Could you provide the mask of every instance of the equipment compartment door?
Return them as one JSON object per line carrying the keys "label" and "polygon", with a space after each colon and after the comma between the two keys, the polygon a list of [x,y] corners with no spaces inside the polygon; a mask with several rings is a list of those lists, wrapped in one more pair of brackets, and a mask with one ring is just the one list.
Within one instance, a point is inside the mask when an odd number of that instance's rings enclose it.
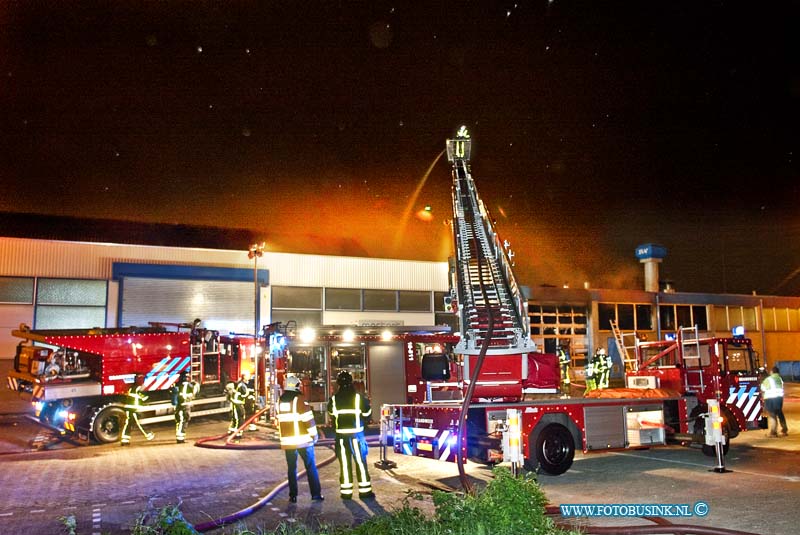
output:
{"label": "equipment compartment door", "polygon": [[665,431],[664,410],[662,405],[644,405],[640,406],[630,406],[626,408],[625,418],[627,431],[627,437],[628,445],[632,447],[656,445],[662,445],[666,443]]}
{"label": "equipment compartment door", "polygon": [[586,444],[587,450],[617,449],[626,447],[626,437],[624,413],[624,406],[585,406],[584,413]]}

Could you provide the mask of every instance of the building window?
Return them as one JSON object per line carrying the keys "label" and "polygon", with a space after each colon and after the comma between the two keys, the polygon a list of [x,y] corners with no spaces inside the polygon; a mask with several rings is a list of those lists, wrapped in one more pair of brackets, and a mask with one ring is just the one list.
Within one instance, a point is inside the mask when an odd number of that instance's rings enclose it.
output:
{"label": "building window", "polygon": [[675,315],[675,311],[674,306],[670,305],[663,305],[659,307],[660,315],[660,326],[662,330],[667,330],[669,331],[676,330]]}
{"label": "building window", "polygon": [[636,312],[636,329],[640,331],[647,331],[652,330],[652,309],[651,305],[644,305],[638,304],[635,306]]}
{"label": "building window", "polygon": [[612,303],[598,303],[598,326],[599,330],[611,330],[611,322],[616,320],[616,305]]}
{"label": "building window", "polygon": [[662,305],[659,307],[660,317],[660,325],[662,330],[671,331],[675,331],[681,328],[692,328],[696,325],[699,331],[704,331],[708,330],[708,321],[706,307],[701,305]]}
{"label": "building window", "polygon": [[430,292],[422,291],[398,291],[399,305],[399,310],[402,312],[431,312],[431,296]]}
{"label": "building window", "polygon": [[357,289],[345,289],[325,288],[325,310],[352,310],[359,311],[362,309],[361,300],[361,290]]}
{"label": "building window", "polygon": [[0,277],[0,303],[5,304],[33,304],[34,278],[30,277]]}
{"label": "building window", "polygon": [[697,325],[699,331],[708,331],[708,326],[707,311],[706,306],[699,305],[701,306],[692,306],[692,321],[694,325]]}
{"label": "building window", "polygon": [[675,306],[676,311],[675,315],[676,319],[676,326],[679,328],[687,328],[695,326],[692,320],[691,308],[690,306],[680,305]]}
{"label": "building window", "polygon": [[102,280],[49,279],[40,277],[38,285],[37,305],[72,305],[105,306],[107,297],[107,282]]}
{"label": "building window", "polygon": [[635,331],[652,330],[652,320],[651,305],[643,304],[630,304],[598,303],[598,329],[601,331],[611,331],[611,320],[616,321],[619,329],[625,331]]}
{"label": "building window", "polygon": [[528,309],[528,313],[531,324],[531,333],[537,344],[543,344],[544,352],[555,352],[555,347],[558,343],[569,344],[572,357],[581,358],[586,353],[587,341],[587,309],[584,307],[564,305],[557,306],[546,306],[531,304]]}
{"label": "building window", "polygon": [[288,287],[272,286],[272,307],[275,308],[317,309],[318,310],[322,308],[322,289],[315,287]]}
{"label": "building window", "polygon": [[297,330],[307,327],[319,327],[322,323],[322,314],[320,310],[303,310],[293,309],[289,310],[283,309],[272,309],[271,322],[279,322],[285,325],[293,324]]}
{"label": "building window", "polygon": [[631,304],[617,304],[617,317],[619,329],[628,331],[632,331],[636,329],[634,317],[634,306]]}
{"label": "building window", "polygon": [[106,322],[107,286],[106,280],[56,279],[40,278],[37,285],[37,290],[35,312],[35,329],[59,329],[105,327]]}
{"label": "building window", "polygon": [[364,290],[364,310],[371,311],[397,311],[397,292],[390,290]]}

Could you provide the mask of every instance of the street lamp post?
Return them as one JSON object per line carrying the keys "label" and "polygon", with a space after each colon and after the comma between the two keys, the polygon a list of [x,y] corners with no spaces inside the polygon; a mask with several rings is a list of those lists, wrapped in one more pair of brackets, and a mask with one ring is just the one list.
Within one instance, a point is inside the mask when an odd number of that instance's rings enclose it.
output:
{"label": "street lamp post", "polygon": [[258,279],[258,258],[262,256],[266,243],[264,242],[251,244],[248,253],[248,258],[255,260],[254,261],[254,345],[253,349],[254,355],[254,388],[256,399],[259,400],[259,371],[258,342],[259,320],[260,289]]}

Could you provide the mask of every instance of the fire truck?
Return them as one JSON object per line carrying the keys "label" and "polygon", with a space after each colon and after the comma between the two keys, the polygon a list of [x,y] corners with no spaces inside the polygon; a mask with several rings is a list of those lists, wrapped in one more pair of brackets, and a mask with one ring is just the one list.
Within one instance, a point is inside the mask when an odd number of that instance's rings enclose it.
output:
{"label": "fire truck", "polygon": [[253,374],[258,346],[251,335],[220,336],[219,332],[200,327],[200,319],[190,324],[154,323],[147,327],[45,330],[32,330],[23,324],[11,334],[24,340],[17,345],[13,369],[7,377],[8,388],[23,393],[30,393],[37,420],[65,434],[74,434],[84,439],[103,443],[118,442],[124,417],[125,395],[138,375],[143,376],[143,386],[149,397],[148,403],[140,412],[142,424],[172,420],[174,411],[169,391],[184,371],[200,385],[199,395],[193,400],[192,417],[228,412],[224,388],[227,381],[236,381],[244,371]]}
{"label": "fire truck", "polygon": [[513,253],[508,242],[499,238],[492,218],[478,194],[470,169],[471,138],[463,126],[454,139],[447,140],[446,148],[452,176],[454,260],[451,264],[451,290],[445,302],[459,318],[460,331],[450,353],[425,354],[420,357],[419,384],[407,403],[382,406],[382,438],[396,453],[461,463],[466,458],[487,463],[509,460],[556,476],[570,469],[576,449],[589,452],[655,447],[673,440],[704,443],[705,416],[710,398],[721,401],[728,436],[733,438],[738,430],[750,427],[760,413],[754,355],[748,339],[701,339],[682,329],[679,341],[637,343],[626,360],[630,370],[627,388],[610,389],[582,397],[559,391],[560,375],[557,355],[537,352],[531,339],[527,305],[513,274]]}
{"label": "fire truck", "polygon": [[[637,388],[662,388],[680,392],[686,401],[691,431],[696,438],[704,433],[703,422],[699,415],[708,413],[708,400],[718,400],[723,419],[722,430],[726,437],[725,450],[729,447],[729,439],[737,437],[740,431],[758,429],[762,407],[759,387],[765,372],[760,368],[758,355],[753,349],[751,340],[739,332],[728,338],[700,336],[696,326],[679,328],[672,340],[640,341],[635,333],[621,333],[612,322],[617,348],[624,358],[627,385]],[[703,452],[713,456],[713,447],[703,444]]]}

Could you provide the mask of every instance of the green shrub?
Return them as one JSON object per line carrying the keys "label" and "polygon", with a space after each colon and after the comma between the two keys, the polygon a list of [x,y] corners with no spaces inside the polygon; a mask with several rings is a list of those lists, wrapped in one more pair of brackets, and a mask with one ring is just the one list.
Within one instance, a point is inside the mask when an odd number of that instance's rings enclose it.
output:
{"label": "green shrub", "polygon": [[183,516],[178,505],[169,505],[159,509],[155,515],[149,513],[145,513],[139,516],[131,531],[132,535],[200,535],[187,520]]}
{"label": "green shrub", "polygon": [[60,516],[58,519],[63,525],[65,531],[67,535],[77,535],[77,526],[76,519],[74,515]]}
{"label": "green shrub", "polygon": [[433,491],[433,500],[436,507],[436,518],[447,533],[455,535],[515,535],[544,534],[548,535],[569,533],[556,527],[551,519],[545,516],[546,498],[531,473],[515,479],[507,468],[497,467],[494,471],[494,479],[483,488],[472,495],[462,495],[437,491]]}

